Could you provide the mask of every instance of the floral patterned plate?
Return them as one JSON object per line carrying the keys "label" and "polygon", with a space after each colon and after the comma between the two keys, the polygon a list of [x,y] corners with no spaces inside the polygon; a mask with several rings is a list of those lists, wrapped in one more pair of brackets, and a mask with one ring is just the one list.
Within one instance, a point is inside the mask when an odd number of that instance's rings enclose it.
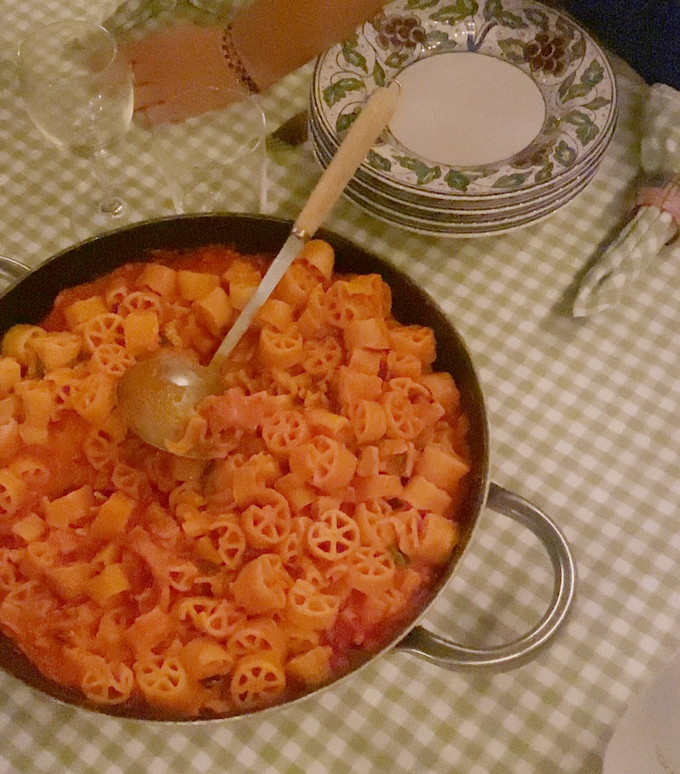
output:
{"label": "floral patterned plate", "polygon": [[[559,207],[591,180],[598,171],[599,165],[593,165],[568,183],[528,203],[512,203],[492,208],[478,209],[428,205],[427,207],[398,200],[376,189],[371,183],[354,178],[344,191],[350,199],[354,193],[365,202],[371,200],[386,211],[393,211],[396,218],[407,214],[414,219],[419,219],[424,223],[448,223],[459,227],[476,226],[485,223],[499,222],[511,218],[529,218],[534,212],[553,207]],[[314,153],[322,165],[326,167],[330,160],[312,139]]]}
{"label": "floral patterned plate", "polygon": [[361,169],[377,181],[407,197],[482,200],[497,197],[524,198],[574,177],[611,139],[616,118],[617,98],[614,75],[603,51],[585,31],[565,14],[531,0],[396,0],[342,44],[333,47],[318,60],[312,84],[311,112],[319,130],[336,146],[372,91],[396,77],[406,83],[401,105],[382,141],[373,148]]}
{"label": "floral patterned plate", "polygon": [[[483,237],[502,234],[542,221],[569,203],[580,194],[595,176],[599,168],[599,159],[594,159],[592,163],[583,167],[579,173],[559,187],[548,189],[528,202],[500,202],[494,198],[492,206],[471,208],[458,201],[456,206],[449,201],[441,200],[434,205],[431,201],[425,206],[397,199],[394,195],[377,190],[373,180],[364,181],[356,174],[344,191],[345,197],[379,220],[422,235],[455,238]],[[312,148],[319,163],[325,168],[335,152],[325,149],[314,131],[314,127],[310,124]]]}
{"label": "floral patterned plate", "polygon": [[373,192],[363,192],[358,189],[346,189],[345,196],[378,220],[422,235],[455,238],[485,237],[502,234],[532,225],[546,219],[568,204],[582,192],[594,176],[593,172],[584,176],[568,191],[553,202],[533,208],[530,211],[508,217],[480,218],[464,222],[460,217],[435,213],[426,218],[403,207],[397,208],[389,204],[385,205],[377,200]]}
{"label": "floral patterned plate", "polygon": [[[559,186],[553,185],[536,186],[530,192],[522,191],[516,195],[477,197],[440,197],[424,191],[417,195],[389,185],[377,179],[364,169],[359,168],[347,187],[370,190],[373,196],[391,204],[398,209],[409,208],[414,212],[421,211],[425,218],[435,215],[440,216],[462,215],[478,219],[499,217],[510,212],[525,211],[560,198],[586,176],[590,177],[597,171],[608,146],[607,142],[602,144],[599,150],[589,156],[587,161],[572,170],[572,175],[561,179]],[[323,167],[327,166],[337,149],[310,119],[309,128],[313,150],[319,162]]]}

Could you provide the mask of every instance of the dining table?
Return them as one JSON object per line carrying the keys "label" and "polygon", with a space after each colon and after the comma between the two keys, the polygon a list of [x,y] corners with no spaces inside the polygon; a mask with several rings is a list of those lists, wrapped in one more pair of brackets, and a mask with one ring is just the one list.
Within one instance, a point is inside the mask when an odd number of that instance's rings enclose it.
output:
{"label": "dining table", "polygon": [[[145,722],[94,713],[59,703],[6,674],[0,673],[0,774],[275,774],[409,774],[429,772],[459,774],[595,774],[600,771],[608,742],[631,700],[671,660],[680,640],[680,239],[670,244],[646,266],[616,305],[591,316],[575,319],[570,308],[580,278],[629,218],[640,167],[640,120],[649,85],[611,52],[619,99],[618,125],[595,177],[579,195],[544,220],[504,234],[458,239],[415,233],[377,219],[346,198],[338,201],[323,226],[391,263],[426,290],[466,340],[484,390],[492,440],[491,480],[535,504],[560,527],[573,552],[579,581],[571,613],[556,637],[528,662],[508,670],[448,670],[403,650],[391,649],[334,685],[290,705],[235,719],[180,723]],[[0,253],[33,269],[83,237],[72,228],[93,189],[89,163],[50,145],[29,120],[17,81],[16,56],[20,41],[34,26],[75,17],[104,22],[117,10],[118,0],[0,0]],[[468,646],[494,646],[514,639],[536,624],[551,599],[553,576],[548,558],[533,532],[487,508],[453,578],[428,612],[423,625]],[[154,155],[151,132],[135,120],[110,161],[134,221],[174,216],[172,201]],[[269,148],[265,214],[293,220],[321,172],[309,142]],[[307,107],[314,66],[311,62],[259,96],[270,131]],[[184,16],[199,22],[225,12],[224,6],[203,8],[154,0],[155,11],[128,34]]]}

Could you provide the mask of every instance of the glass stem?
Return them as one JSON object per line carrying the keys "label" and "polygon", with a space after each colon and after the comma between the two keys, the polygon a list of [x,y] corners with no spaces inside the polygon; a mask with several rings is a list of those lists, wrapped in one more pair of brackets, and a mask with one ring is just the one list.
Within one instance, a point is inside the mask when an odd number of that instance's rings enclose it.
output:
{"label": "glass stem", "polygon": [[103,148],[95,152],[93,158],[93,168],[96,179],[102,193],[99,209],[105,215],[114,218],[119,217],[125,211],[125,204],[116,191],[111,181],[111,177],[108,168],[107,163],[109,159],[109,154],[107,149]]}

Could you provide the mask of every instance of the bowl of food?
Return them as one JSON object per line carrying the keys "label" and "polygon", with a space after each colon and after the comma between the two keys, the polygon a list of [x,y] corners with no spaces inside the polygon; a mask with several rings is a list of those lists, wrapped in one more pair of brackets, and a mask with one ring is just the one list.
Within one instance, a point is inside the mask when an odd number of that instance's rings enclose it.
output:
{"label": "bowl of food", "polygon": [[[389,263],[327,231],[306,246],[222,368],[223,390],[196,405],[179,451],[151,447],[131,432],[117,404],[116,383],[129,367],[163,348],[182,351],[200,363],[208,361],[290,231],[290,221],[245,215],[187,215],[139,224],[91,239],[57,255],[11,287],[0,300],[0,668],[49,697],[91,711],[142,720],[177,722],[223,720],[271,710],[327,688],[396,647],[450,668],[515,668],[551,642],[566,620],[575,592],[575,563],[561,530],[545,513],[489,480],[489,430],[482,389],[464,340],[426,293]],[[467,649],[430,632],[419,622],[450,580],[473,536],[480,513],[488,506],[524,524],[540,538],[553,563],[554,583],[551,606],[532,630],[512,643],[488,649]]]}

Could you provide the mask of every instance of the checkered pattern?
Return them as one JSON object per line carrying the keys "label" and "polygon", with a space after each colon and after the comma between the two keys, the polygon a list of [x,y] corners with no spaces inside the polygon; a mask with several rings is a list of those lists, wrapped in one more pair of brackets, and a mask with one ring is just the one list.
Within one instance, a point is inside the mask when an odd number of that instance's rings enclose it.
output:
{"label": "checkered pattern", "polygon": [[[338,204],[327,226],[395,263],[430,291],[468,340],[486,390],[493,441],[493,479],[539,505],[562,526],[574,549],[581,579],[573,616],[553,646],[529,664],[507,674],[452,673],[393,649],[336,686],[293,705],[244,720],[187,726],[142,724],[91,715],[52,703],[7,676],[0,676],[0,774],[201,774],[251,772],[259,774],[354,774],[432,772],[439,774],[580,774],[597,771],[607,742],[629,699],[673,653],[678,641],[680,535],[678,516],[680,497],[680,244],[671,247],[645,271],[619,306],[581,322],[568,314],[575,282],[599,247],[622,223],[638,169],[639,117],[645,88],[627,68],[618,66],[622,113],[614,141],[595,180],[580,196],[545,222],[497,238],[450,240],[418,236],[375,221],[347,200]],[[105,6],[86,0],[0,0],[0,252],[35,266],[69,242],[68,221],[88,192],[87,168],[46,146],[23,112],[13,75],[13,51],[29,26],[68,15],[93,14]],[[469,644],[498,644],[534,624],[548,603],[552,582],[547,559],[533,536],[501,516],[485,511],[460,569],[428,616],[427,625]],[[120,174],[125,195],[138,217],[169,214],[170,204],[144,132],[135,126],[120,151]],[[273,214],[294,218],[318,173],[309,148],[276,151],[270,159],[270,209]],[[272,128],[305,106],[310,73],[307,68],[264,95],[262,103]]]}

